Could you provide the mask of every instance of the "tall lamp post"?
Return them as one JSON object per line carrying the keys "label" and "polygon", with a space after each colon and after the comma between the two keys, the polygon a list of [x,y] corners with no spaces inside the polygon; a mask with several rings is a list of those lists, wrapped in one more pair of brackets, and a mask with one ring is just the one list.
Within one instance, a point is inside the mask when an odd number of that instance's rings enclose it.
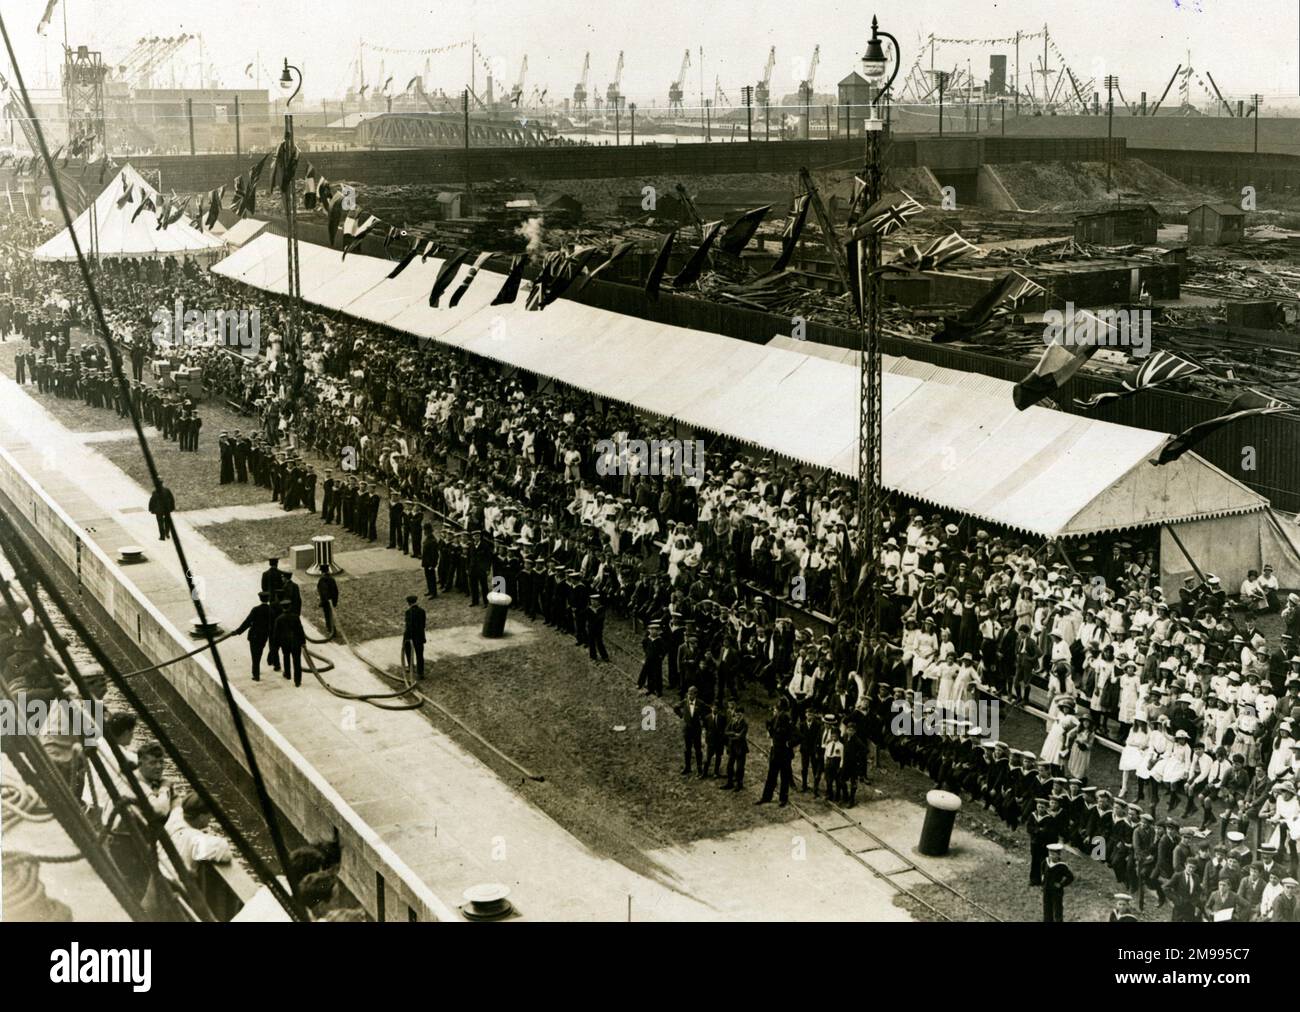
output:
{"label": "tall lamp post", "polygon": [[[861,331],[858,478],[858,524],[856,554],[868,595],[860,610],[859,626],[863,651],[873,650],[880,633],[879,558],[884,494],[882,480],[882,373],[879,308],[881,287],[877,272],[881,256],[879,235],[873,230],[867,240],[867,257],[857,257],[864,317]],[[871,38],[862,59],[863,76],[877,91],[866,126],[866,152],[864,208],[869,208],[882,198],[884,169],[884,123],[879,113],[880,103],[886,103],[901,61],[899,43],[890,33],[880,31],[873,15]],[[881,40],[882,36],[893,44],[893,71],[887,75],[888,63]]]}
{"label": "tall lamp post", "polygon": [[[301,289],[296,207],[297,201],[291,180],[286,180],[283,191],[286,222],[288,261],[288,331],[285,342],[285,351],[296,350],[298,346],[298,305],[301,299]],[[295,153],[293,118],[288,106],[301,90],[302,74],[299,68],[289,64],[286,57],[279,83],[282,90],[287,91],[292,90],[285,102],[284,133],[284,160],[289,164],[281,166],[282,171],[291,171],[295,161]]]}

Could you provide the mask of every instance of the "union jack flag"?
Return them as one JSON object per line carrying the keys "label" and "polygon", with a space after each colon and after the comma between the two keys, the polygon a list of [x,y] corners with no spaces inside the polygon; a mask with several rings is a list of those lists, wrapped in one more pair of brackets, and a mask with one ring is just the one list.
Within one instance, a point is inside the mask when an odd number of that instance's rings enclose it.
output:
{"label": "union jack flag", "polygon": [[884,237],[900,229],[910,219],[923,211],[924,207],[903,191],[896,191],[887,194],[864,211],[857,220],[850,234],[850,240],[862,240],[873,234]]}
{"label": "union jack flag", "polygon": [[931,242],[923,248],[915,244],[905,247],[889,264],[885,265],[886,269],[916,272],[935,270],[944,265],[970,253],[978,252],[979,248],[956,233],[952,232]]}
{"label": "union jack flag", "polygon": [[1202,366],[1164,350],[1159,350],[1147,358],[1130,374],[1123,379],[1121,391],[1097,394],[1082,400],[1075,398],[1075,406],[1081,408],[1091,408],[1103,403],[1126,398],[1143,390],[1158,386],[1175,379],[1193,374],[1202,370]]}

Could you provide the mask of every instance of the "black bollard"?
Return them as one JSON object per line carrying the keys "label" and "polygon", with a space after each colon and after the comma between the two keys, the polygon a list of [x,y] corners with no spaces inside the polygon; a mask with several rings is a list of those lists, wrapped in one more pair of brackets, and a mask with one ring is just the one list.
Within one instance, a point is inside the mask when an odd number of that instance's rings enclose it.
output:
{"label": "black bollard", "polygon": [[942,856],[948,853],[951,835],[957,814],[961,807],[962,801],[957,795],[941,790],[931,790],[926,794],[927,810],[918,847],[919,853],[929,856]]}

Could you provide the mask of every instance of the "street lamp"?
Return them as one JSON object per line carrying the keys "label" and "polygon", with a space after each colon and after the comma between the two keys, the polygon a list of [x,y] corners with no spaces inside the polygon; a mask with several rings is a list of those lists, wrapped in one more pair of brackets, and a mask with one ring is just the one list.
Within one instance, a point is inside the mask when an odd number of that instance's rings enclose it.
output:
{"label": "street lamp", "polygon": [[[860,350],[858,477],[858,522],[856,556],[870,596],[861,607],[859,627],[862,634],[862,651],[873,649],[880,632],[880,601],[877,587],[883,499],[882,469],[882,373],[879,314],[880,284],[877,273],[881,257],[879,235],[873,230],[867,238],[867,255],[857,257],[863,316]],[[879,31],[877,19],[873,16],[871,38],[862,59],[863,78],[877,90],[866,125],[867,154],[864,174],[864,210],[882,199],[884,168],[882,153],[885,126],[879,114],[879,103],[886,102],[899,69],[900,49],[897,40],[889,33]],[[880,38],[889,39],[893,50],[893,70],[887,74],[889,63]]]}
{"label": "street lamp", "polygon": [[284,345],[285,352],[297,349],[299,339],[297,322],[298,304],[301,298],[301,288],[296,209],[297,198],[290,175],[296,166],[293,119],[288,107],[301,90],[302,74],[299,68],[289,64],[286,57],[279,83],[282,92],[292,90],[285,101],[284,134],[281,170],[284,174],[283,191],[287,240],[288,325]]}

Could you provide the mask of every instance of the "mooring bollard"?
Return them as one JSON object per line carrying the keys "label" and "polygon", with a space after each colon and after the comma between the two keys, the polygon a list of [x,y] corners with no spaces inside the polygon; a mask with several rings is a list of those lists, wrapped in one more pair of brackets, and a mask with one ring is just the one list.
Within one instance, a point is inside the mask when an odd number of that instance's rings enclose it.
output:
{"label": "mooring bollard", "polygon": [[481,634],[484,638],[499,638],[503,636],[509,609],[513,599],[507,594],[498,592],[489,592],[487,596],[487,606]]}
{"label": "mooring bollard", "polygon": [[951,835],[962,801],[957,795],[941,790],[931,790],[926,794],[927,810],[918,847],[919,853],[929,856],[942,856],[948,853]]}

